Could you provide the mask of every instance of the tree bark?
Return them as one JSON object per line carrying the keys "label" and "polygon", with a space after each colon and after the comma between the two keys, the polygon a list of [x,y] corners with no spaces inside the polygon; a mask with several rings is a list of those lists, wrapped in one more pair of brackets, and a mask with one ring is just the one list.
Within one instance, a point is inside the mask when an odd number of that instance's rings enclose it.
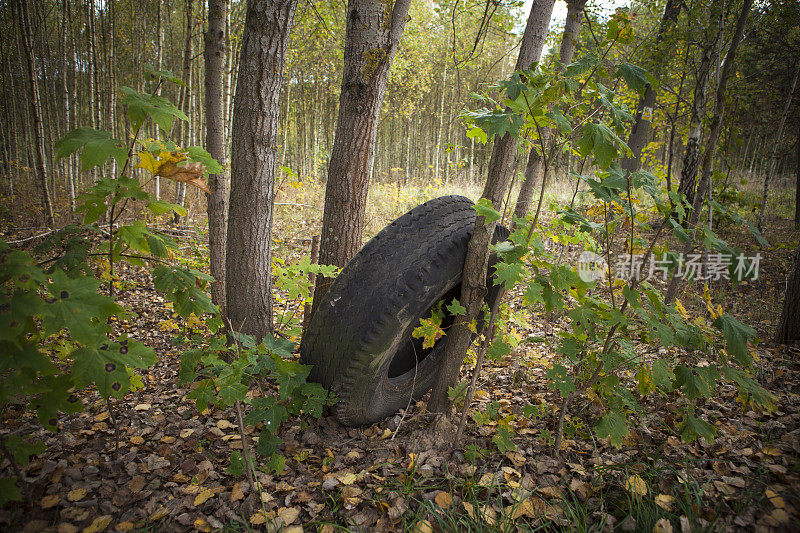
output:
{"label": "tree bark", "polygon": [[[489,246],[495,227],[494,223],[486,225],[484,217],[478,215],[472,237],[468,245],[462,280],[461,304],[467,309],[466,315],[458,316],[449,333],[444,355],[432,389],[428,410],[434,413],[446,413],[451,405],[447,389],[456,384],[463,359],[472,339],[468,326],[480,311],[486,291],[486,278],[489,254]],[[523,37],[515,70],[525,69],[540,58],[547,34],[554,0],[534,0]],[[490,200],[495,207],[499,209],[509,182],[509,175],[514,163],[516,148],[516,138],[508,134],[495,140],[488,176],[482,196]]]}
{"label": "tree bark", "polygon": [[685,149],[680,181],[678,191],[684,195],[689,205],[693,205],[697,180],[697,172],[700,165],[700,139],[702,131],[702,119],[705,109],[707,97],[707,88],[717,42],[720,36],[723,13],[722,8],[717,2],[713,2],[711,8],[711,15],[697,75],[693,102],[690,114],[689,132]]}
{"label": "tree bark", "polygon": [[28,86],[33,126],[35,164],[35,172],[41,188],[41,201],[46,223],[51,228],[55,228],[54,217],[47,177],[44,144],[44,135],[40,96],[33,53],[33,35],[27,1],[19,0],[17,6],[21,24],[24,53],[28,70]]}
{"label": "tree bark", "polygon": [[760,209],[757,223],[759,231],[762,230],[766,207],[770,181],[776,165],[776,154],[782,138],[787,116],[790,110],[794,92],[796,88],[800,74],[800,61],[797,61],[796,69],[793,78],[789,92],[785,99],[785,104],[778,126],[775,139],[771,153],[770,159],[764,179],[762,198],[762,203]]}
{"label": "tree bark", "polygon": [[232,139],[231,176],[231,190],[229,207],[226,262],[226,314],[235,330],[262,337],[272,332],[271,272],[271,249],[270,242],[273,211],[280,91],[282,84],[286,50],[297,0],[249,0],[248,2],[240,55],[240,68],[234,101]]}
{"label": "tree bark", "polygon": [[796,185],[795,208],[795,216],[794,218],[795,228],[800,229],[800,126],[797,129],[796,154]]}
{"label": "tree bark", "polygon": [[[206,117],[206,146],[209,153],[225,168],[226,162],[223,102],[223,82],[226,45],[226,15],[228,8],[228,0],[210,0],[208,11],[208,27],[205,37],[205,95]],[[225,305],[225,265],[227,197],[227,178],[224,171],[220,174],[209,176],[209,187],[211,191],[207,199],[207,209],[209,229],[209,249],[211,274],[215,279],[211,286],[212,301],[223,309]]]}
{"label": "tree bark", "polygon": [[[373,161],[378,119],[389,69],[405,25],[410,0],[395,0],[394,5],[376,0],[350,0],[347,9],[346,37],[343,74],[338,117],[332,152],[328,170],[319,259],[320,264],[330,264],[342,267],[352,258],[361,246],[367,195]],[[317,276],[313,311],[331,282],[322,276]]]}
{"label": "tree bark", "polygon": [[779,343],[787,343],[800,340],[800,248],[799,246],[794,255],[794,266],[787,285],[782,312],[778,328],[775,337],[775,341]]}
{"label": "tree bark", "polygon": [[[722,65],[719,75],[715,101],[714,114],[711,125],[709,137],[703,159],[701,178],[693,202],[692,209],[689,215],[687,227],[693,228],[697,225],[705,194],[711,185],[712,165],[724,115],[727,83],[731,68],[734,62],[738,47],[741,41],[748,16],[753,0],[744,0],[743,4],[731,43]],[[665,297],[665,303],[670,303],[675,299],[680,282],[679,278],[674,277],[670,280]],[[689,255],[694,245],[692,238],[684,247],[683,256]],[[695,237],[699,230],[695,232]]]}
{"label": "tree bark", "polygon": [[[543,167],[542,157],[534,145],[529,152],[523,179],[515,205],[514,217],[522,219],[527,215],[531,205],[536,187],[537,177],[541,176]],[[559,61],[565,65],[571,62],[573,57],[580,31],[580,19],[587,0],[574,0],[568,3],[568,12],[559,52]],[[542,144],[546,146],[549,142],[550,128],[544,128],[543,133],[544,138]]]}
{"label": "tree bark", "polygon": [[[629,172],[634,172],[639,169],[642,150],[646,144],[650,130],[652,117],[656,102],[656,92],[649,83],[645,85],[644,93],[638,104],[634,122],[627,144],[633,154],[624,158],[621,163],[621,167]],[[676,0],[667,0],[654,44],[657,52],[668,28],[672,24],[676,23],[680,10],[680,2]],[[655,78],[659,79],[663,70],[663,62],[656,66]],[[663,58],[662,62],[666,60],[668,56]]]}

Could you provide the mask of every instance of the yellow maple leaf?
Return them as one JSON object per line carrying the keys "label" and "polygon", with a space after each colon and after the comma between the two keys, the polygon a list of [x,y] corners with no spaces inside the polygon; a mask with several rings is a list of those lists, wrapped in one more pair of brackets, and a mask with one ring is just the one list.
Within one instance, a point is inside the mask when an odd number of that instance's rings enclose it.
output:
{"label": "yellow maple leaf", "polygon": [[646,495],[648,491],[646,483],[643,478],[637,475],[633,475],[628,478],[625,483],[625,489],[630,493],[635,496],[642,496]]}
{"label": "yellow maple leaf", "polygon": [[102,531],[106,529],[111,522],[113,518],[109,515],[106,515],[95,518],[94,520],[88,527],[84,528],[83,533],[97,533]]}
{"label": "yellow maple leaf", "polygon": [[42,498],[41,502],[41,506],[44,510],[52,507],[59,503],[61,499],[59,495],[53,494],[54,495],[49,495]]}
{"label": "yellow maple leaf", "polygon": [[86,488],[78,488],[68,492],[67,497],[68,501],[73,502],[78,501],[82,499],[86,496],[87,492]]}
{"label": "yellow maple leaf", "polygon": [[204,503],[214,495],[214,491],[210,489],[206,489],[198,494],[195,499],[193,503],[194,507],[200,505]]}

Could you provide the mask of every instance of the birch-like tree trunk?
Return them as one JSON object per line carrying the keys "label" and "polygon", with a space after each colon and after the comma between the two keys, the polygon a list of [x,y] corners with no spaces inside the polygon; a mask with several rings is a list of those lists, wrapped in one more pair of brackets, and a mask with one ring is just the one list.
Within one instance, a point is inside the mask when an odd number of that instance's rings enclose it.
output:
{"label": "birch-like tree trunk", "polygon": [[773,145],[769,162],[765,176],[763,185],[762,202],[759,212],[758,221],[758,228],[761,232],[765,214],[770,181],[775,169],[777,151],[783,136],[783,132],[790,109],[794,94],[800,75],[800,60],[798,60],[796,66],[795,74],[794,74],[789,92],[785,99],[785,103],[779,123]]}
{"label": "birch-like tree trunk", "polygon": [[[714,112],[710,129],[709,136],[703,158],[701,176],[689,215],[687,227],[694,229],[698,222],[706,192],[710,188],[713,166],[713,161],[725,111],[725,103],[727,84],[731,69],[734,63],[738,47],[742,39],[747,19],[753,0],[744,0],[743,4],[730,46],[724,60],[718,76],[718,84],[716,90]],[[680,283],[679,277],[674,277],[670,280],[665,297],[665,303],[671,303],[675,299]],[[694,245],[691,238],[682,251],[684,256],[690,253]],[[692,234],[697,237],[698,230]]]}
{"label": "birch-like tree trunk", "polygon": [[[208,11],[208,26],[205,37],[205,72],[206,146],[209,153],[225,168],[226,162],[223,102],[223,83],[226,45],[226,16],[228,8],[228,0],[210,0]],[[212,301],[222,308],[225,304],[225,272],[227,176],[223,174],[209,176],[209,187],[211,191],[207,199],[207,209],[209,229],[210,274],[216,279],[211,285]]]}
{"label": "birch-like tree trunk", "polygon": [[[638,103],[633,126],[627,143],[632,153],[621,161],[621,167],[629,172],[634,172],[638,170],[640,165],[641,153],[647,142],[656,103],[656,93],[651,84],[647,83],[644,89],[644,93]],[[658,54],[662,53],[659,49],[668,28],[677,22],[681,3],[677,0],[667,0],[654,44]],[[668,61],[669,55],[661,54],[659,63],[654,69],[653,75],[658,79],[662,77],[663,65]]]}
{"label": "birch-like tree trunk", "polygon": [[[488,266],[489,246],[496,224],[485,224],[484,217],[478,216],[467,250],[462,280],[461,304],[467,308],[466,314],[457,317],[448,334],[448,339],[443,358],[432,389],[428,409],[434,413],[446,413],[450,405],[448,389],[457,382],[461,365],[472,338],[469,325],[481,309],[486,291],[485,285]],[[495,140],[487,178],[482,197],[489,199],[496,208],[500,209],[510,178],[510,174],[513,168],[516,150],[516,138],[508,134]],[[520,47],[515,70],[526,69],[540,58],[548,31],[554,0],[534,0]]]}
{"label": "birch-like tree trunk", "polygon": [[[518,218],[525,218],[530,208],[536,186],[537,178],[543,174],[543,165],[542,156],[534,145],[529,152],[524,175],[524,179],[520,186],[520,190],[515,205],[514,216]],[[565,65],[571,62],[573,57],[580,31],[580,25],[581,15],[586,4],[586,0],[570,0],[568,4],[568,12],[562,37],[559,53],[559,61]],[[544,128],[542,134],[544,138],[542,144],[547,146],[551,133],[549,128]]]}
{"label": "birch-like tree trunk", "polygon": [[711,14],[702,51],[700,64],[697,72],[693,103],[690,112],[689,132],[684,153],[682,169],[678,191],[684,195],[688,204],[693,206],[697,181],[697,172],[700,165],[700,140],[703,128],[702,120],[705,112],[707,97],[707,89],[718,40],[720,37],[723,17],[722,6],[716,2],[712,2],[711,9]]}
{"label": "birch-like tree trunk", "polygon": [[[361,246],[365,215],[366,202],[373,160],[378,120],[389,70],[406,22],[410,0],[396,0],[391,4],[378,0],[350,0],[347,8],[346,37],[343,74],[338,115],[333,147],[328,170],[319,259],[320,264],[331,264],[342,267],[352,258]],[[313,310],[327,290],[330,281],[322,276],[317,276]]]}
{"label": "birch-like tree trunk", "polygon": [[286,50],[297,0],[249,0],[242,40],[233,114],[231,172],[231,189],[228,220],[226,263],[226,313],[234,330],[263,337],[272,331],[271,273],[271,248],[270,244],[273,210],[278,127],[280,111],[279,100],[283,77]]}
{"label": "birch-like tree trunk", "polygon": [[44,146],[44,132],[42,120],[42,104],[39,91],[37,77],[37,71],[34,59],[34,45],[28,4],[26,0],[17,0],[17,9],[20,20],[20,27],[22,31],[23,51],[27,65],[29,102],[31,110],[34,145],[35,167],[36,176],[41,188],[40,192],[41,202],[46,224],[51,228],[55,228],[54,217],[47,177],[47,169]]}

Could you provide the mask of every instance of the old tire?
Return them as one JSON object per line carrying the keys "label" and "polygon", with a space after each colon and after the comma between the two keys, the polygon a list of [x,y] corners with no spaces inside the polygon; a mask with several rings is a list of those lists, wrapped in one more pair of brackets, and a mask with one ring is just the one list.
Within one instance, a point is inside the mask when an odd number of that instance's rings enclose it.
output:
{"label": "old tire", "polygon": [[[430,309],[443,298],[449,304],[452,299],[460,297],[462,271],[468,243],[475,223],[476,213],[470,200],[461,196],[446,196],[429,201],[413,209],[393,222],[367,243],[343,269],[321,301],[308,327],[301,346],[301,363],[313,365],[309,379],[320,383],[340,397],[335,409],[337,418],[345,425],[364,425],[386,418],[408,405],[411,398],[418,399],[432,387],[447,338],[440,339],[431,349],[422,350],[422,341],[410,335],[421,319],[430,316]],[[501,294],[501,288],[490,283],[486,301],[491,305]],[[507,228],[497,227],[494,241],[509,235]],[[454,319],[446,314],[442,325],[445,330]]]}

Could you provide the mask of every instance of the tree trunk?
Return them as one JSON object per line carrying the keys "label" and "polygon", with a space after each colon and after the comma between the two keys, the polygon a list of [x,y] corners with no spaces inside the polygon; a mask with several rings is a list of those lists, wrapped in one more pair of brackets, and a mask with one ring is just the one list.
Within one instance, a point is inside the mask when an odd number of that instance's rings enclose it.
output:
{"label": "tree trunk", "polygon": [[229,206],[226,263],[226,313],[234,330],[263,337],[272,331],[271,275],[271,230],[273,211],[280,91],[282,84],[286,50],[297,0],[249,0],[241,46],[239,75],[237,80],[233,114],[232,145],[236,147],[231,156],[231,193]]}
{"label": "tree trunk", "polygon": [[[704,198],[711,185],[712,165],[724,115],[727,83],[731,68],[735,60],[736,53],[742,38],[747,19],[753,0],[744,0],[743,5],[731,43],[722,65],[719,75],[715,101],[714,114],[711,125],[709,137],[703,159],[701,179],[694,197],[687,227],[694,228],[698,221]],[[665,303],[670,303],[675,299],[680,282],[679,277],[674,277],[670,280],[665,297]],[[686,243],[683,252],[684,256],[688,255],[694,246],[693,239]],[[696,238],[699,231],[699,229],[694,234]]]}
{"label": "tree trunk", "polygon": [[[162,20],[162,10],[161,1],[157,1],[157,70],[163,70],[163,54],[164,34]],[[157,200],[160,200],[161,190],[160,176],[156,175],[154,178],[154,195]],[[154,133],[155,140],[159,140],[159,127],[155,124]],[[156,95],[161,96],[161,85],[159,84]]]}
{"label": "tree trunk", "polygon": [[[639,169],[642,150],[646,144],[656,103],[656,92],[648,82],[645,87],[643,95],[638,104],[634,122],[627,144],[633,154],[622,160],[621,167],[629,172],[634,172]],[[680,11],[680,2],[676,0],[667,0],[654,44],[655,49],[659,48],[668,27],[676,22]],[[663,64],[657,65],[653,74],[657,79],[661,78]],[[661,54],[662,61],[666,61],[670,56]]]}
{"label": "tree trunk", "polygon": [[758,230],[762,230],[768,195],[770,181],[776,165],[776,154],[782,138],[787,116],[791,107],[794,92],[796,88],[800,74],[800,61],[797,61],[796,70],[794,74],[789,92],[785,99],[785,105],[780,119],[767,170],[764,180],[762,200],[758,218]]}
{"label": "tree trunk", "polygon": [[783,307],[779,324],[775,337],[775,341],[779,343],[787,343],[800,340],[800,248],[799,246],[794,255],[794,266],[787,285]]}
{"label": "tree trunk", "polygon": [[[210,0],[208,11],[208,27],[205,37],[205,95],[206,117],[206,147],[209,153],[213,157],[224,167],[226,166],[223,102],[223,83],[226,42],[225,23],[228,6],[228,0]],[[224,172],[209,177],[209,187],[211,191],[207,199],[207,209],[209,229],[210,274],[216,279],[211,285],[212,301],[223,309],[225,304],[225,266],[227,178]]]}
{"label": "tree trunk", "polygon": [[54,216],[48,184],[44,145],[44,135],[41,111],[41,104],[33,53],[33,35],[27,1],[20,0],[17,7],[20,19],[20,27],[22,31],[23,47],[28,70],[28,85],[31,111],[33,123],[34,150],[35,160],[35,172],[41,188],[41,201],[46,223],[51,228],[55,228]]}
{"label": "tree trunk", "polygon": [[711,5],[711,15],[702,54],[700,66],[697,72],[693,103],[691,109],[690,116],[689,133],[685,149],[679,187],[678,191],[684,195],[688,204],[693,206],[695,194],[697,171],[700,164],[700,139],[702,131],[702,118],[705,110],[707,95],[707,88],[717,41],[720,37],[722,20],[722,6],[715,2]]}
{"label": "tree trunk", "polygon": [[[338,118],[327,178],[319,260],[321,264],[330,264],[342,267],[352,258],[361,246],[367,196],[374,153],[378,119],[389,69],[405,25],[410,0],[395,0],[391,11],[386,3],[376,0],[350,0],[347,9],[346,37],[343,74]],[[317,276],[313,310],[327,290],[330,281],[322,276]]]}
{"label": "tree trunk", "polygon": [[[432,413],[446,413],[450,405],[448,388],[456,384],[463,359],[472,339],[468,326],[480,311],[486,291],[485,285],[489,254],[489,246],[496,224],[485,225],[485,218],[478,215],[472,237],[468,245],[463,274],[460,301],[467,310],[466,314],[458,317],[449,332],[445,352],[434,383],[428,408]],[[534,0],[523,37],[515,70],[525,69],[540,58],[547,34],[553,7],[554,0]],[[500,208],[507,188],[516,150],[516,138],[508,134],[495,140],[486,184],[482,196],[490,200],[495,207]]]}
{"label": "tree trunk", "polygon": [[[193,0],[186,0],[186,20],[184,48],[182,70],[182,79],[186,85],[181,87],[178,105],[179,109],[189,116],[190,112],[188,103],[189,99],[188,96],[192,86],[192,68],[191,70],[193,51],[192,43],[193,19]],[[184,147],[189,145],[189,137],[191,133],[190,122],[178,121],[177,142]],[[186,187],[184,183],[180,182],[175,182],[175,193],[173,203],[183,206],[185,202]],[[180,223],[180,215],[174,212],[174,224]]]}
{"label": "tree trunk", "polygon": [[[515,205],[514,217],[522,219],[526,216],[530,208],[536,186],[537,177],[542,174],[542,157],[534,145],[529,152],[523,179]],[[573,0],[568,3],[568,12],[562,37],[559,53],[560,62],[565,65],[571,62],[573,57],[580,30],[580,19],[587,0]],[[549,142],[550,128],[543,128],[543,138],[541,144],[546,146]]]}
{"label": "tree trunk", "polygon": [[800,126],[797,130],[796,153],[796,181],[795,212],[794,223],[795,221],[795,228],[800,229]]}

